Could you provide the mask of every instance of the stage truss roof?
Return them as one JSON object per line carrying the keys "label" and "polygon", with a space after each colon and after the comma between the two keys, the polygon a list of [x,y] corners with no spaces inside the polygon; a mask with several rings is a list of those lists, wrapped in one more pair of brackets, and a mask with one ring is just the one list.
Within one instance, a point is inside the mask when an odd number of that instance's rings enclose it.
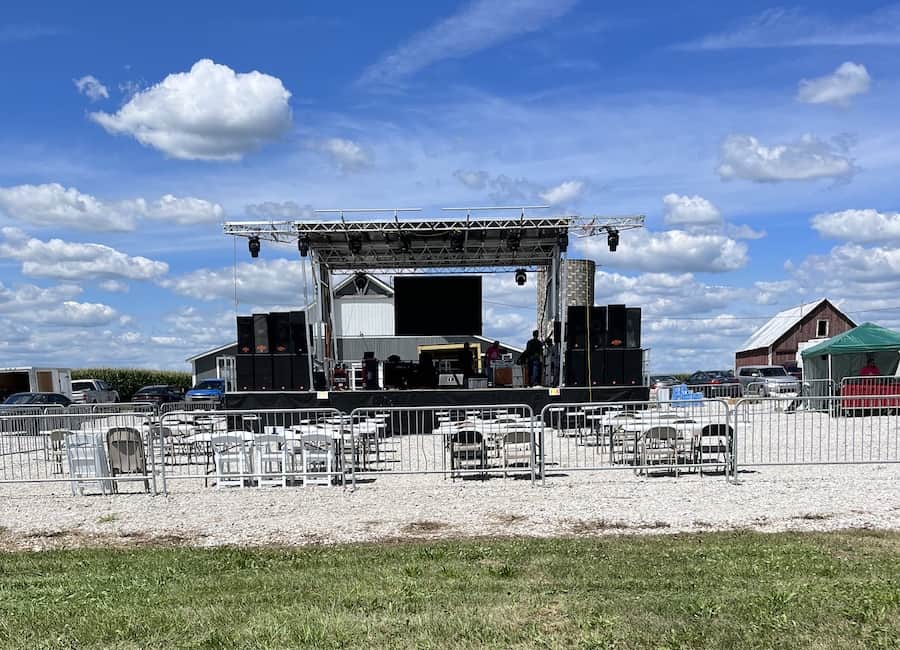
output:
{"label": "stage truss roof", "polygon": [[401,220],[396,216],[389,220],[346,220],[312,221],[274,221],[228,222],[223,226],[226,234],[248,238],[257,237],[262,241],[293,243],[314,253],[319,262],[333,271],[390,271],[424,269],[495,270],[520,267],[529,269],[547,266],[568,246],[569,236],[588,237],[642,227],[644,216],[609,217],[544,216],[488,217],[487,218]]}

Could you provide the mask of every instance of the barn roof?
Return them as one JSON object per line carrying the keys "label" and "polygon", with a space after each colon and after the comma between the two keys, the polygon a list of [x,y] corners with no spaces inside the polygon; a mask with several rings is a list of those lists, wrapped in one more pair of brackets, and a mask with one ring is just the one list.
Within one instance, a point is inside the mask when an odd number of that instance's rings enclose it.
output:
{"label": "barn roof", "polygon": [[[778,313],[752,335],[737,352],[767,348],[773,344],[782,336],[802,321],[803,318],[821,306],[827,299],[823,298],[814,302],[801,304]],[[846,319],[852,323],[852,319]]]}

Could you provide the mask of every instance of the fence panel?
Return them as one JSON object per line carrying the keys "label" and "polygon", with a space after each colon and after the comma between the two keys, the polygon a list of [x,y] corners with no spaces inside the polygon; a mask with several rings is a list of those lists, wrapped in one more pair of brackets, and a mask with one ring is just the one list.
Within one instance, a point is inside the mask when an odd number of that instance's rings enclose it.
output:
{"label": "fence panel", "polygon": [[163,403],[158,406],[157,410],[160,415],[171,412],[176,412],[215,411],[223,408],[223,404],[216,400],[193,400],[189,401],[184,401]]}
{"label": "fence panel", "polygon": [[840,397],[802,396],[798,397],[775,397],[740,400],[734,408],[735,434],[735,466],[804,465],[887,463],[900,462],[900,404],[887,406],[882,397]]}
{"label": "fence panel", "polygon": [[352,475],[352,459],[345,456],[345,442],[350,440],[349,419],[334,408],[280,410],[184,410],[163,412],[152,428],[152,448],[164,491],[168,491],[171,482],[184,479],[203,480],[204,484],[219,487],[233,487],[344,484],[346,475]]}
{"label": "fence panel", "polygon": [[54,409],[43,414],[0,414],[0,483],[47,482],[68,482],[72,492],[98,491],[104,494],[119,492],[121,483],[130,482],[142,483],[146,491],[156,493],[153,459],[149,451],[150,417],[141,413],[122,413],[110,415],[71,414]]}
{"label": "fence panel", "polygon": [[497,476],[528,477],[533,483],[539,470],[539,424],[535,420],[532,409],[524,404],[367,408],[355,409],[350,415],[355,476],[414,475],[438,475],[452,479],[474,476],[485,478]]}
{"label": "fence panel", "polygon": [[542,431],[541,442],[543,476],[573,471],[632,470],[640,475],[659,471],[678,474],[683,471],[720,472],[726,476],[731,466],[730,447],[733,431],[728,404],[724,400],[693,399],[689,400],[610,403],[576,403],[547,405],[541,412]]}

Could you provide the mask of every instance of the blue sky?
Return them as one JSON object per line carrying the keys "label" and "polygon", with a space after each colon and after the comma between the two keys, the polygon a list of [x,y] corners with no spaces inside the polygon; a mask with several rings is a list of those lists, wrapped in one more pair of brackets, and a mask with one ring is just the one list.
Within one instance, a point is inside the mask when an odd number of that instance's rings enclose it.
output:
{"label": "blue sky", "polygon": [[[441,206],[549,202],[558,213],[647,215],[646,229],[627,233],[613,256],[602,241],[581,240],[570,247],[570,256],[590,256],[599,262],[596,303],[623,302],[644,307],[646,340],[656,372],[731,366],[734,351],[768,316],[786,307],[827,295],[856,318],[900,327],[899,123],[900,5],[870,2],[775,6],[767,3],[632,3],[623,8],[577,0],[472,1],[399,4],[290,2],[272,3],[156,3],[151,10],[126,3],[91,3],[91,13],[60,1],[5,6],[0,25],[0,68],[6,87],[0,112],[0,343],[5,365],[130,365],[183,368],[185,357],[233,338],[235,260],[240,312],[295,306],[303,300],[295,248],[266,247],[252,266],[242,242],[237,252],[221,231],[222,220],[303,215],[311,208],[410,205],[436,212]],[[534,287],[517,288],[510,277],[485,277],[485,333],[514,342],[525,339],[534,322]]]}

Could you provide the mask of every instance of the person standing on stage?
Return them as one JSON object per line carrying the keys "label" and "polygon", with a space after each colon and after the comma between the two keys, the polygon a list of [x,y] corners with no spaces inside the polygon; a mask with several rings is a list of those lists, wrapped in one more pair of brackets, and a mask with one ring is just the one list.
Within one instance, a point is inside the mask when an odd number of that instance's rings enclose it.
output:
{"label": "person standing on stage", "polygon": [[499,341],[493,341],[487,349],[485,353],[485,364],[486,374],[490,382],[493,382],[492,369],[493,363],[499,360],[501,356],[500,346]]}
{"label": "person standing on stage", "polygon": [[526,373],[525,380],[529,386],[536,386],[540,384],[543,361],[543,345],[539,338],[539,330],[533,330],[532,337],[527,343],[524,354],[526,361],[525,367]]}
{"label": "person standing on stage", "polygon": [[473,376],[473,355],[469,343],[465,342],[458,358],[460,369],[463,376],[463,385],[466,386],[469,378]]}

